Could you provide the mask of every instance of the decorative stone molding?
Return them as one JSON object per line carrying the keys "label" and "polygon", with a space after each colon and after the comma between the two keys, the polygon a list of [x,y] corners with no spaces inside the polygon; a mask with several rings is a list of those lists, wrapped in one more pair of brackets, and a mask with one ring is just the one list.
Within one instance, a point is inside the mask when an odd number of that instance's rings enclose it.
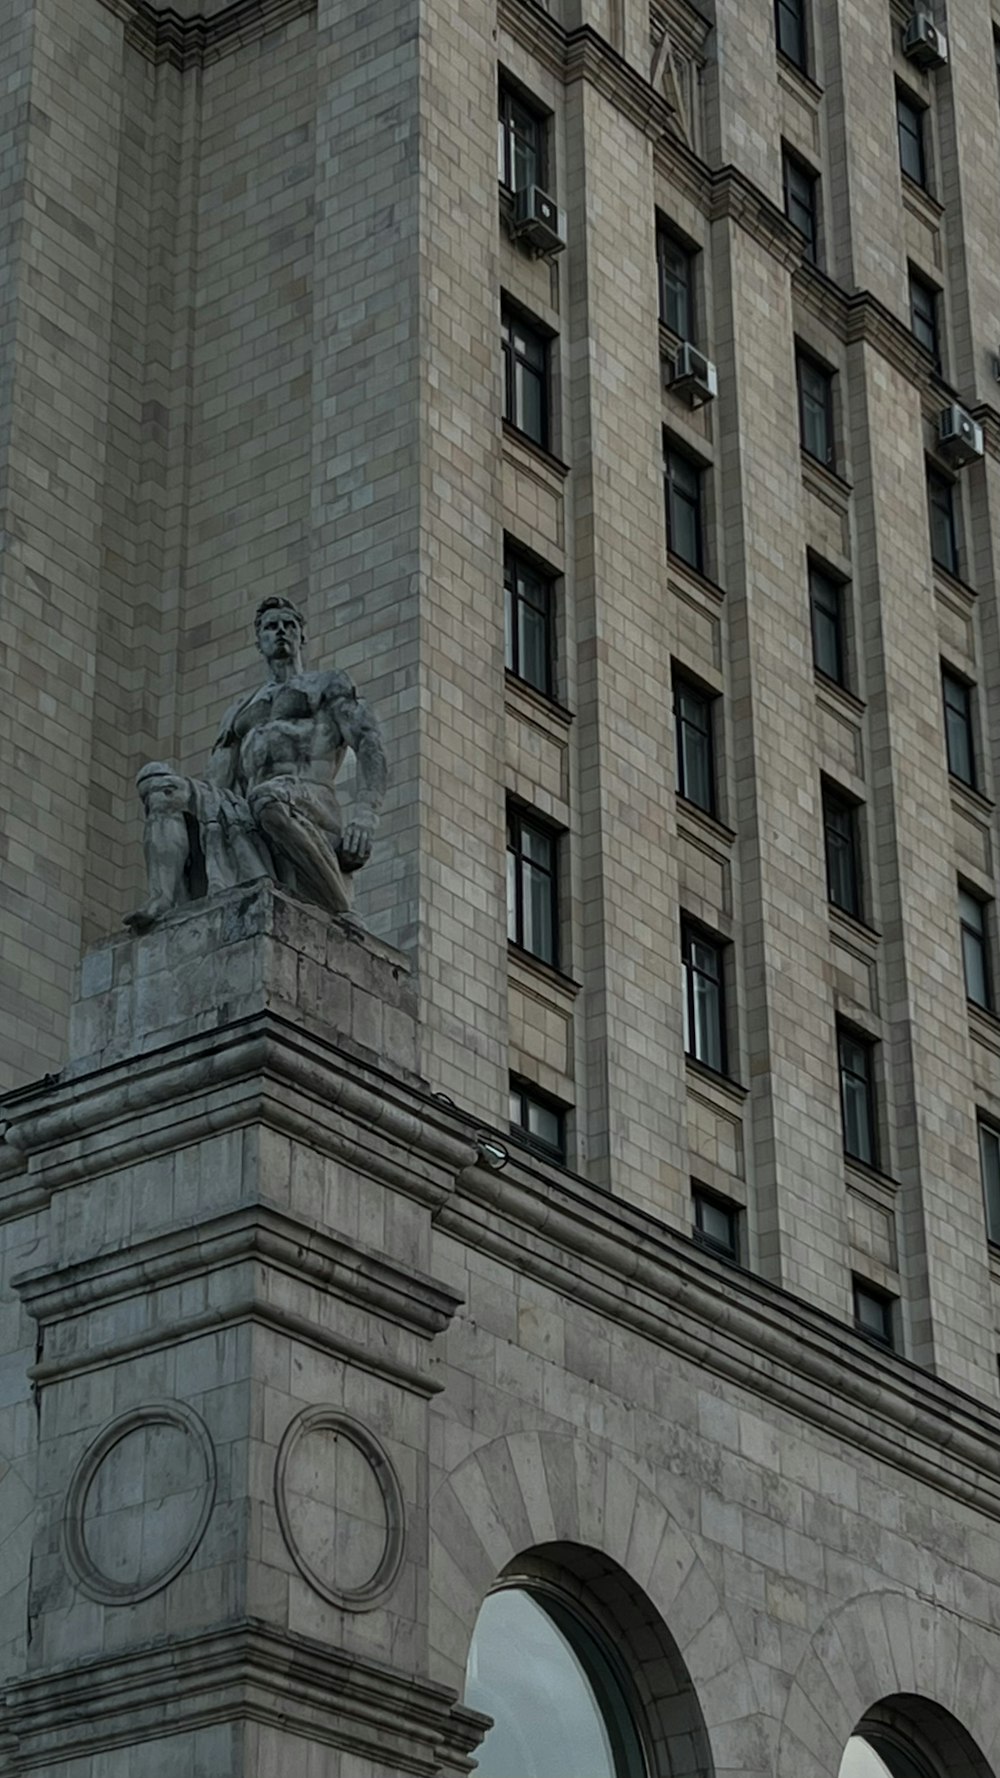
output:
{"label": "decorative stone molding", "polygon": [[167,64],[181,71],[202,66],[315,9],[316,0],[237,0],[211,16],[200,14],[186,20],[170,7],[153,4],[151,0],[101,0],[102,4],[125,24],[125,41],[155,64]]}
{"label": "decorative stone molding", "polygon": [[651,38],[657,43],[667,31],[674,47],[686,56],[703,65],[706,58],[706,44],[713,27],[700,11],[686,0],[653,0],[650,9]]}
{"label": "decorative stone molding", "polygon": [[107,1425],[84,1454],[69,1484],[63,1518],[63,1554],[82,1592],[103,1605],[129,1605],[147,1598],[170,1584],[193,1557],[205,1532],[214,1504],[217,1481],[215,1451],[206,1425],[189,1407],[171,1401],[138,1406]]}
{"label": "decorative stone molding", "polygon": [[276,1459],[274,1482],[276,1510],[286,1546],[301,1574],[319,1595],[340,1609],[357,1612],[373,1609],[390,1593],[398,1577],[405,1547],[405,1511],[399,1479],[386,1452],[368,1428],[333,1407],[313,1406],[296,1415],[285,1432]]}

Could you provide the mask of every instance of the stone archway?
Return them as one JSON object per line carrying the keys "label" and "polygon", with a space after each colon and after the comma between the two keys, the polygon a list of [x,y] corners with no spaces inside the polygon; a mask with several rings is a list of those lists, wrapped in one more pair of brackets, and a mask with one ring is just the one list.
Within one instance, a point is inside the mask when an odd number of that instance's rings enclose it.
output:
{"label": "stone archway", "polygon": [[945,1712],[971,1736],[994,1774],[1000,1773],[1000,1723],[995,1704],[1000,1681],[1000,1639],[928,1602],[893,1590],[859,1596],[830,1615],[815,1635],[795,1674],[782,1720],[775,1778],[836,1778],[845,1745],[859,1723],[884,1699],[902,1695],[925,1701]]}
{"label": "stone archway", "polygon": [[689,1681],[706,1729],[716,1770],[732,1778],[770,1778],[773,1725],[761,1713],[742,1649],[713,1584],[687,1536],[648,1482],[625,1462],[567,1434],[526,1432],[500,1437],[466,1458],[442,1484],[431,1503],[430,1618],[432,1677],[462,1691],[468,1647],[481,1603],[499,1575],[526,1552],[560,1545],[598,1554],[620,1569],[666,1629]]}

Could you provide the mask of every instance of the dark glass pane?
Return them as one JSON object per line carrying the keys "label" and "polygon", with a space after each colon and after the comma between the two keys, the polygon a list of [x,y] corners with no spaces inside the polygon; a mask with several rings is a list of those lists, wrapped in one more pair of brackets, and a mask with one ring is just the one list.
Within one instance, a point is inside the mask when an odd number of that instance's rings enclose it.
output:
{"label": "dark glass pane", "polygon": [[694,340],[691,293],[692,273],[692,256],[682,244],[665,230],[661,230],[658,237],[658,251],[660,294],[660,319],[684,340]]}
{"label": "dark glass pane", "polygon": [[515,362],[514,421],[521,431],[536,442],[545,443],[545,409],[543,380],[535,368],[520,361]]}
{"label": "dark glass pane", "polygon": [[724,1072],[724,1052],[721,974],[721,956],[717,947],[690,934],[687,941],[689,1014],[688,1050],[695,1058],[718,1072]]}
{"label": "dark glass pane", "polygon": [[700,509],[700,470],[688,459],[673,451],[667,458],[667,512],[668,546],[671,552],[697,570],[702,566],[701,514]]}
{"label": "dark glass pane", "polygon": [[839,1044],[841,1087],[845,1153],[871,1166],[875,1164],[875,1148],[870,1077],[870,1053],[868,1047],[845,1033],[840,1034]]}
{"label": "dark glass pane", "polygon": [[952,485],[943,477],[931,471],[928,476],[928,497],[932,556],[935,563],[950,573],[958,574],[958,554],[954,512],[954,497]]}
{"label": "dark glass pane", "polygon": [[738,1258],[737,1217],[736,1211],[707,1194],[696,1192],[694,1201],[696,1233],[701,1243],[733,1258]]}
{"label": "dark glass pane", "polygon": [[522,678],[540,691],[547,693],[549,689],[548,615],[523,601],[520,606],[519,652],[519,671]]}
{"label": "dark glass pane", "polygon": [[780,51],[799,68],[804,70],[806,65],[806,38],[803,0],[777,0],[776,11],[777,44]]}
{"label": "dark glass pane", "polygon": [[889,1300],[877,1293],[860,1285],[855,1285],[854,1295],[855,1305],[855,1317],[858,1328],[869,1336],[886,1345],[892,1345],[891,1306]]}
{"label": "dark glass pane", "polygon": [[674,695],[677,721],[678,789],[683,796],[706,812],[713,812],[714,794],[711,723],[711,699],[691,687],[679,684]]}
{"label": "dark glass pane", "polygon": [[966,891],[959,890],[959,901],[964,975],[967,997],[974,1004],[988,1009],[990,1005],[990,991],[984,908],[982,903]]}
{"label": "dark glass pane", "polygon": [[516,852],[509,848],[507,854],[507,899],[508,921],[507,927],[509,940],[515,943],[519,942],[519,862]]}
{"label": "dark glass pane", "polygon": [[1000,1244],[1000,1134],[989,1126],[981,1125],[979,1133],[981,1162],[988,1240]]}
{"label": "dark glass pane", "polygon": [[860,908],[856,813],[853,807],[826,796],[824,802],[828,896],[833,905],[854,916],[859,916]]}
{"label": "dark glass pane", "polygon": [[975,786],[974,756],[971,717],[971,702],[969,688],[946,673],[943,678],[947,758],[950,773],[968,786]]}
{"label": "dark glass pane", "polygon": [[815,263],[817,257],[816,222],[816,179],[809,171],[791,157],[786,155],[784,165],[785,211],[790,221],[805,236],[807,256]]}
{"label": "dark glass pane", "polygon": [[802,437],[803,448],[812,456],[824,464],[831,464],[833,456],[832,421],[832,397],[831,378],[823,369],[805,357],[798,360]]}
{"label": "dark glass pane", "polygon": [[937,293],[920,279],[911,275],[910,286],[911,326],[915,337],[932,355],[936,363],[939,358],[939,349],[937,319]]}
{"label": "dark glass pane", "polygon": [[897,94],[897,115],[900,161],[903,171],[918,184],[924,185],[926,176],[923,140],[923,111],[901,94]]}
{"label": "dark glass pane", "polygon": [[842,591],[839,585],[814,567],[810,572],[810,588],[814,659],[819,670],[838,683],[845,683],[842,626]]}

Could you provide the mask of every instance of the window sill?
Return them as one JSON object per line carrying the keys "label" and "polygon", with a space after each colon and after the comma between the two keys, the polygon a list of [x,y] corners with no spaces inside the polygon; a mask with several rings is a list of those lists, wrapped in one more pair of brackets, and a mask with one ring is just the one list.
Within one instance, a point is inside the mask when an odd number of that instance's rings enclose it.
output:
{"label": "window sill", "polygon": [[[523,680],[507,668],[505,674],[507,700],[510,707],[531,720],[537,720],[539,715],[549,718],[553,724],[563,729],[568,729],[575,719],[573,713],[556,699]],[[521,705],[528,707],[522,711]]]}
{"label": "window sill", "polygon": [[508,940],[508,965],[514,967],[516,973],[524,972],[528,977],[543,982],[551,989],[555,989],[573,1001],[581,990],[581,984],[555,967],[521,948],[513,940]]}
{"label": "window sill", "polygon": [[569,475],[570,467],[545,447],[520,430],[514,423],[505,418],[502,421],[504,442],[519,446],[530,456],[563,479]]}
{"label": "window sill", "polygon": [[778,47],[776,52],[779,81],[797,96],[805,98],[814,106],[818,106],[824,95],[824,89],[813,79],[811,75]]}
{"label": "window sill", "polygon": [[974,1040],[996,1055],[1000,1055],[1000,1017],[995,1013],[972,1002],[967,1002],[970,1033]]}
{"label": "window sill", "polygon": [[852,492],[852,485],[834,469],[816,457],[803,446],[800,450],[800,455],[803,478],[808,481],[815,478],[823,490],[836,494],[845,505]]}
{"label": "window sill", "polygon": [[677,814],[679,829],[683,829],[685,823],[698,831],[698,839],[705,837],[719,845],[728,852],[735,843],[737,837],[736,832],[723,824],[718,818],[677,792],[676,797]]}
{"label": "window sill", "polygon": [[935,227],[939,226],[945,214],[944,206],[937,201],[926,187],[920,184],[901,168],[902,193],[904,205],[921,220]]}
{"label": "window sill", "polygon": [[978,597],[976,590],[957,575],[932,558],[932,565],[935,587],[935,591],[945,597],[958,596],[963,612],[969,609]]}
{"label": "window sill", "polygon": [[678,574],[711,596],[713,600],[721,604],[726,595],[724,589],[705,575],[703,571],[695,567],[668,549],[667,554],[668,570],[676,570]]}
{"label": "window sill", "polygon": [[978,821],[991,818],[995,810],[995,803],[984,794],[950,773],[949,782],[953,807],[970,818]]}
{"label": "window sill", "polygon": [[1000,1286],[1000,1244],[988,1239],[988,1264],[992,1282]]}
{"label": "window sill", "polygon": [[864,716],[866,709],[865,702],[841,683],[829,677],[819,668],[814,666],[814,674],[817,697],[819,701],[836,710],[837,715],[846,715],[853,720]]}
{"label": "window sill", "polygon": [[840,936],[863,944],[872,949],[881,939],[881,932],[866,922],[833,905],[828,903],[831,933],[835,937]]}
{"label": "window sill", "polygon": [[727,1075],[721,1073],[689,1054],[684,1054],[688,1079],[704,1086],[711,1086],[722,1096],[739,1107],[749,1097],[749,1089]]}
{"label": "window sill", "polygon": [[850,1185],[852,1177],[858,1182],[878,1187],[895,1195],[898,1190],[898,1183],[892,1176],[887,1174],[877,1165],[868,1163],[844,1152],[846,1183]]}

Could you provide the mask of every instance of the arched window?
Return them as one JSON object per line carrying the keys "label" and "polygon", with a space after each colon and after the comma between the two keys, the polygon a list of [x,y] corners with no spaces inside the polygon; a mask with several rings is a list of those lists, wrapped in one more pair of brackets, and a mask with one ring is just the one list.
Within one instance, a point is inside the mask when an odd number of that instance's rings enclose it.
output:
{"label": "arched window", "polygon": [[599,1631],[553,1590],[540,1586],[511,1585],[497,1589],[482,1604],[469,1652],[465,1704],[495,1719],[477,1752],[478,1778],[648,1778],[634,1714],[627,1697],[628,1681]]}
{"label": "arched window", "polygon": [[895,1735],[886,1733],[876,1728],[865,1728],[863,1732],[852,1736],[848,1742],[840,1767],[839,1778],[934,1778],[928,1767],[915,1751],[906,1748]]}

